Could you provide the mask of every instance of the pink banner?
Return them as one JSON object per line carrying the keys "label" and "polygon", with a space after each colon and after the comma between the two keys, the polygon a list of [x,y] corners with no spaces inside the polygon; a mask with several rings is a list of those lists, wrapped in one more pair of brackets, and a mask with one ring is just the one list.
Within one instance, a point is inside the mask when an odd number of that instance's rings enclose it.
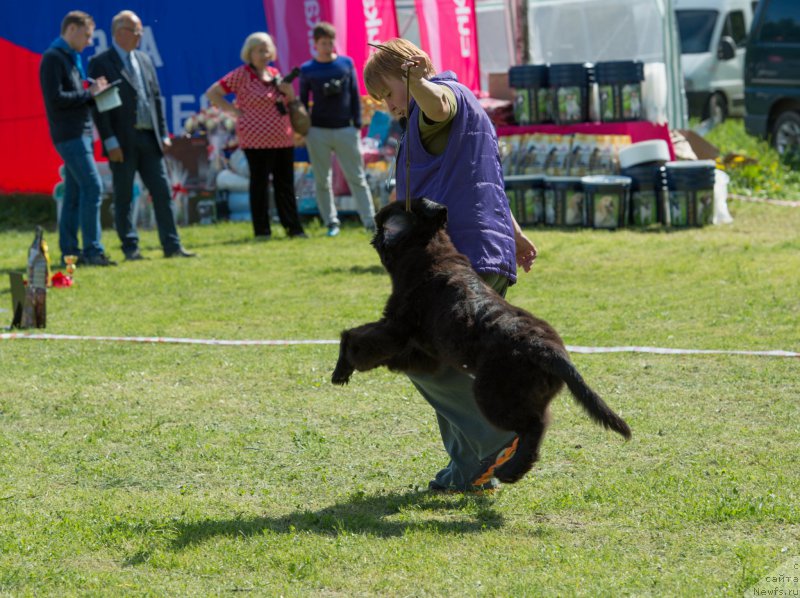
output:
{"label": "pink banner", "polygon": [[430,55],[435,68],[439,71],[451,70],[456,73],[460,82],[477,93],[480,89],[480,77],[475,8],[475,0],[415,0],[422,49]]}
{"label": "pink banner", "polygon": [[298,66],[313,57],[313,28],[320,21],[332,21],[330,6],[333,0],[264,0],[268,31],[273,38],[277,49],[277,63],[279,70],[283,73],[288,73],[294,66]]}
{"label": "pink banner", "polygon": [[333,8],[333,22],[337,32],[337,51],[352,58],[354,62],[359,81],[359,87],[362,94],[366,94],[362,76],[363,68],[367,58],[375,49],[368,46],[368,42],[378,43],[398,36],[398,27],[394,0],[350,0],[344,3],[340,0]]}
{"label": "pink banner", "polygon": [[366,42],[380,42],[398,35],[395,0],[264,0],[268,29],[277,47],[279,69],[285,73],[313,57],[313,28],[320,21],[329,21],[335,26],[337,34],[336,51],[353,59],[362,93],[366,93],[362,78],[363,66],[372,49]]}

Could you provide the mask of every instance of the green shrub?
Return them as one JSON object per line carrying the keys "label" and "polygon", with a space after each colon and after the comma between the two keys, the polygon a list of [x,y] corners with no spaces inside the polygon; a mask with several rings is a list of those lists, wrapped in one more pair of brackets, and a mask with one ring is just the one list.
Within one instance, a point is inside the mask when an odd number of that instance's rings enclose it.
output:
{"label": "green shrub", "polygon": [[[800,156],[795,152],[781,156],[776,151],[766,140],[747,134],[744,129],[743,120],[729,119],[709,132],[707,140],[718,147],[721,153],[720,167],[730,175],[729,193],[777,199],[796,199],[800,190],[800,174],[797,169],[800,164]],[[735,159],[735,154],[746,159]],[[746,158],[755,160],[754,164]],[[722,161],[727,156],[729,160]]]}
{"label": "green shrub", "polygon": [[9,195],[0,195],[0,230],[24,230],[31,229],[38,224],[49,230],[55,230],[57,223],[56,203],[51,196],[40,194],[13,194]]}

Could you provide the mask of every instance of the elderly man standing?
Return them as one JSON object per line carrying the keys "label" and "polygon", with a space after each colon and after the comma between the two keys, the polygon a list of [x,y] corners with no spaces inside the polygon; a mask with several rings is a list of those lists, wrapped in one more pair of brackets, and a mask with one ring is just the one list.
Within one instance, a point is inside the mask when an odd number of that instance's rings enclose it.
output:
{"label": "elderly man standing", "polygon": [[171,196],[163,157],[165,149],[171,145],[162,106],[160,89],[154,65],[147,54],[137,50],[143,31],[142,22],[134,12],[125,9],[112,19],[112,47],[94,57],[89,64],[89,73],[95,77],[105,76],[108,81],[120,81],[121,108],[101,113],[96,112],[95,119],[113,175],[115,223],[126,260],[144,260],[139,247],[139,237],[134,223],[133,184],[137,170],[152,197],[159,237],[165,257],[191,257],[196,256],[182,246],[170,204]]}
{"label": "elderly man standing", "polygon": [[[94,159],[92,133],[92,109],[95,95],[107,88],[107,82],[103,76],[89,82],[80,54],[91,42],[95,26],[93,18],[83,11],[71,11],[62,19],[61,34],[43,55],[40,67],[40,81],[52,140],[58,153],[64,161],[64,195],[59,214],[59,245],[62,256],[77,255],[81,264],[97,266],[116,265],[105,253],[101,241],[100,208],[102,201],[102,182]],[[82,236],[83,250],[79,247],[78,232],[80,228]]]}

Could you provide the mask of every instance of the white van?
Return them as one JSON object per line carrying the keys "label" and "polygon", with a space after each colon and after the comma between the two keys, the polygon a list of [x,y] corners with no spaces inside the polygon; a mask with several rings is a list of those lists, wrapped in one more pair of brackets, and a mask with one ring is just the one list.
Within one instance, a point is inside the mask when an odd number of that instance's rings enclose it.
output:
{"label": "white van", "polygon": [[696,116],[704,119],[711,118],[720,123],[727,115],[744,116],[744,64],[745,46],[757,2],[752,0],[676,0],[674,5],[681,43],[681,61],[690,116]]}

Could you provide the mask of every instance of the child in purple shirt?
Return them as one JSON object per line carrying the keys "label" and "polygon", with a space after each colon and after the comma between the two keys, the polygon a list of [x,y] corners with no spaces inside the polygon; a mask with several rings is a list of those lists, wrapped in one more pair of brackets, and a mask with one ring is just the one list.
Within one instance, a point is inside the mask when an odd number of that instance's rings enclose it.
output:
{"label": "child in purple shirt", "polygon": [[[429,56],[406,39],[392,39],[370,57],[364,69],[365,86],[374,98],[384,101],[389,112],[397,119],[407,119],[406,130],[397,159],[397,198],[406,197],[405,174],[406,155],[410,156],[410,196],[429,198],[448,207],[448,232],[457,248],[469,258],[474,269],[503,297],[508,286],[516,281],[516,264],[528,272],[536,256],[536,249],[513,218],[505,194],[496,135],[491,122],[471,91],[459,83],[452,71],[436,75]],[[516,450],[517,439],[513,433],[496,429],[481,414],[474,399],[471,376],[453,368],[443,367],[433,375],[408,375],[413,384],[435,409],[444,446],[451,460],[428,485],[432,491],[467,491],[493,489],[499,484],[492,474],[495,468],[509,459]]]}

